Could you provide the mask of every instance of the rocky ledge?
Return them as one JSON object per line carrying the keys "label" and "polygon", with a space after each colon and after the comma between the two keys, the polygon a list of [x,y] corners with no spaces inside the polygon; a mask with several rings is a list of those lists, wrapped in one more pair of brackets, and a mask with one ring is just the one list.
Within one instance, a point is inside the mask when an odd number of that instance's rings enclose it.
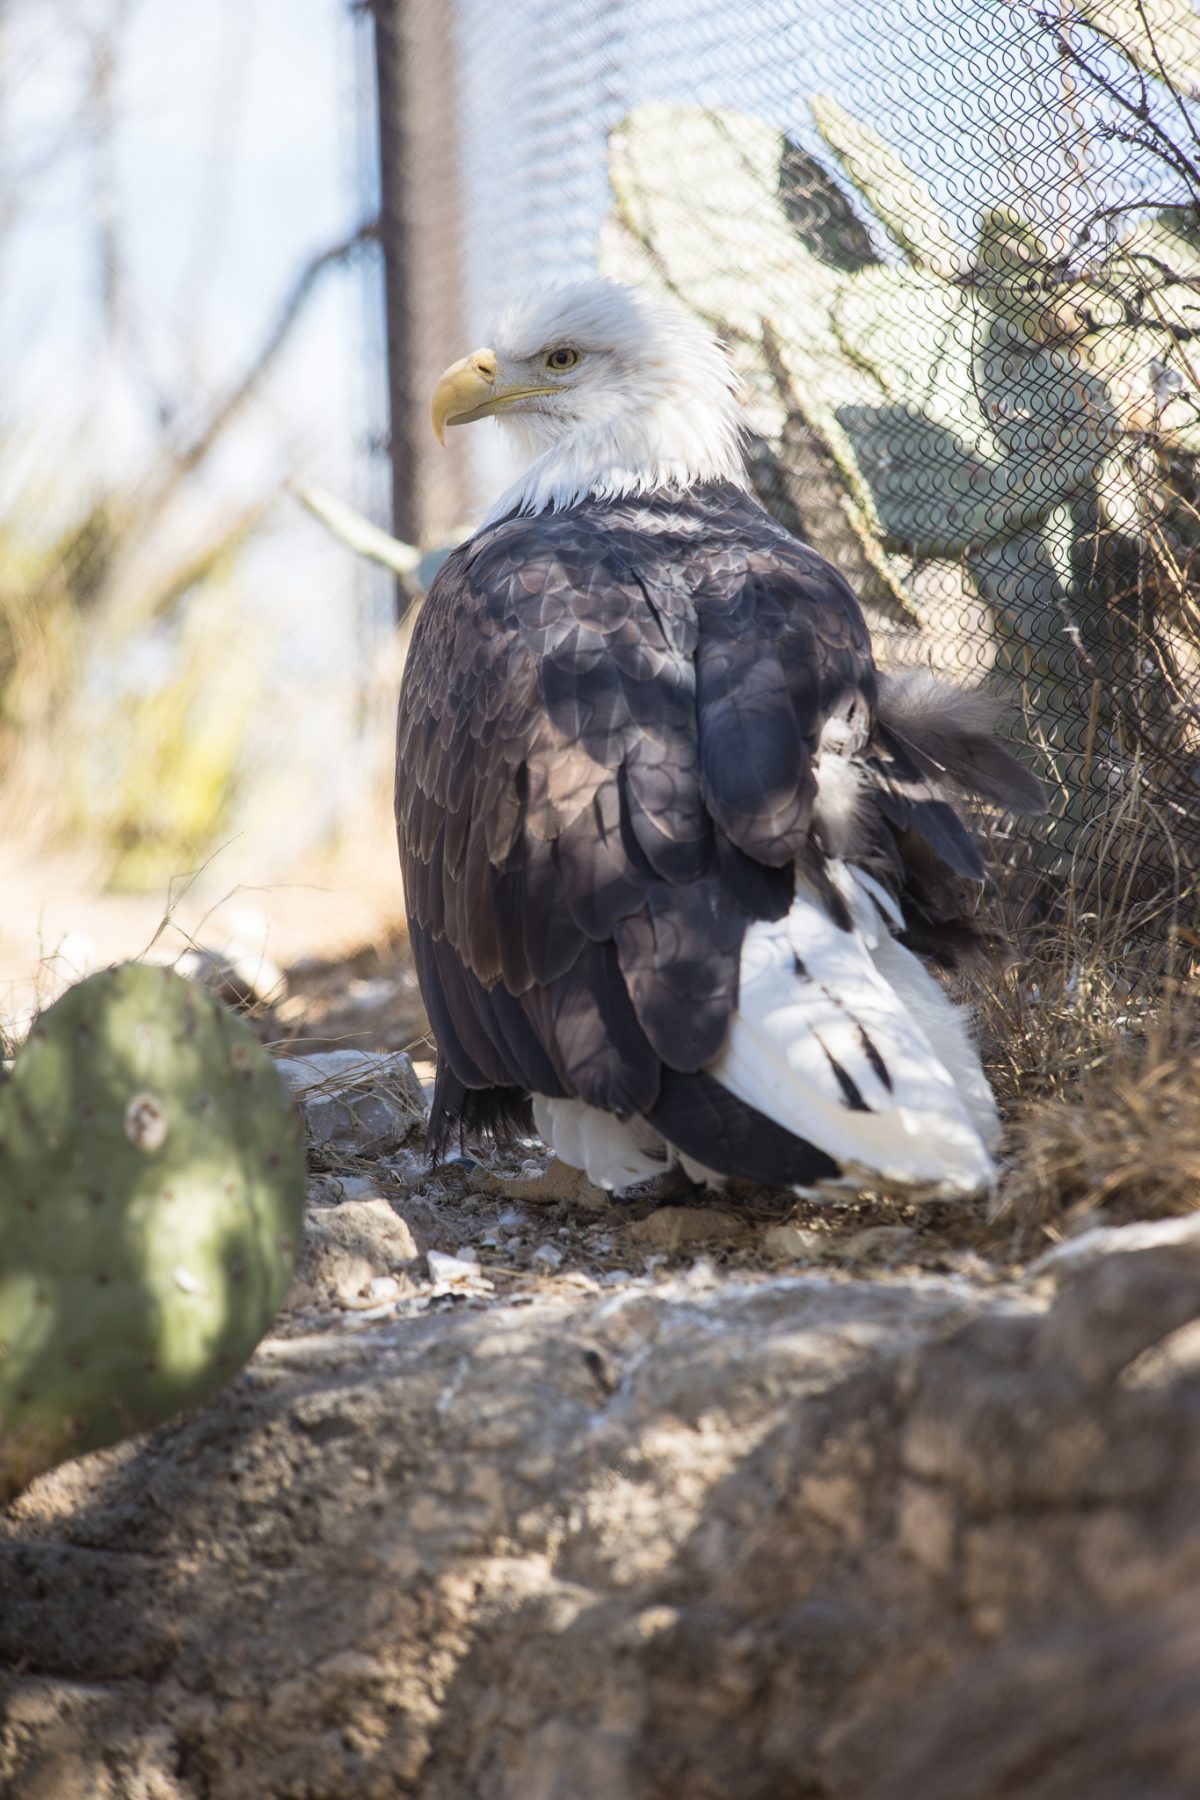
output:
{"label": "rocky ledge", "polygon": [[1021,1273],[1002,1273],[966,1248],[929,1255],[940,1225],[772,1222],[735,1210],[612,1204],[526,1168],[504,1179],[466,1162],[431,1184],[414,1154],[397,1148],[388,1166],[316,1177],[306,1251],[288,1310],[245,1372],[210,1405],[147,1438],[71,1465],[38,1482],[0,1521],[0,1792],[31,1800],[590,1800],[1179,1800],[1200,1792],[1200,1226],[1195,1219],[1088,1232]]}

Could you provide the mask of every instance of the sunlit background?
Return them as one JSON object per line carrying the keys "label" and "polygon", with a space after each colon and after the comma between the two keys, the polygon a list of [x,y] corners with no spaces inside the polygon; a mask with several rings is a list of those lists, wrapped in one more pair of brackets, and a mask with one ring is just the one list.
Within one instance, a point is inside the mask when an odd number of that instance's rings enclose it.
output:
{"label": "sunlit background", "polygon": [[[831,555],[830,521],[859,508],[848,569],[881,632],[902,620],[920,651],[973,680],[997,667],[995,575],[966,541],[923,552],[908,529],[874,549],[887,482],[866,496],[863,472],[898,388],[925,434],[913,457],[958,441],[1005,473],[971,386],[982,221],[991,207],[1015,207],[1058,280],[1088,283],[1130,217],[1161,263],[1162,232],[1148,211],[1184,192],[1168,164],[1114,132],[1144,77],[1088,21],[1141,33],[1138,0],[1089,0],[1056,9],[1011,0],[453,0],[208,0],[5,0],[0,23],[0,1017],[96,963],[139,952],[169,914],[177,938],[278,964],[385,940],[403,911],[388,811],[392,722],[401,651],[393,575],[353,549],[367,520],[428,554],[457,540],[511,472],[492,422],[435,449],[427,429],[428,394],[441,366],[482,341],[497,304],[512,290],[597,269],[672,284],[717,327],[773,316],[799,399],[833,460],[840,498],[800,522]],[[1106,372],[1125,433],[1181,404],[1191,375],[1148,358],[1144,334],[1127,354],[1102,318],[1081,358]],[[1067,489],[1048,498],[1011,571],[1059,636],[1055,581],[1071,603],[1083,514]],[[1131,768],[1129,746],[1053,666],[1036,694],[1069,797],[1073,764],[1111,750],[1114,787]],[[790,399],[742,345],[762,448],[755,484],[780,513],[819,492],[787,437]],[[1168,618],[1156,639],[1175,685],[1146,704],[1184,720],[1178,755],[1195,756],[1183,691],[1196,680],[1196,648]],[[1096,483],[1105,532],[1143,555],[1113,455]],[[1200,36],[1189,8],[1154,0],[1172,68],[1186,70]],[[1192,467],[1195,406],[1168,446]],[[934,518],[946,472],[931,469],[919,527]],[[1141,280],[1123,251],[1117,310]],[[1090,59],[1090,74],[1061,51],[1066,28]],[[956,392],[940,368],[939,332],[958,369]],[[1052,372],[1034,408],[1061,404]],[[1187,234],[1169,241],[1193,281]],[[829,312],[826,350],[804,334]],[[863,444],[846,435],[859,414],[871,425]]]}
{"label": "sunlit background", "polygon": [[190,924],[224,901],[211,931],[290,955],[310,932],[363,933],[387,897],[321,881],[321,860],[349,849],[351,872],[391,871],[392,845],[365,841],[380,820],[365,791],[378,776],[364,728],[373,653],[392,607],[388,585],[304,512],[288,483],[313,482],[371,514],[386,510],[382,297],[377,251],[352,242],[374,214],[377,156],[369,21],[337,0],[214,0],[203,8],[125,0],[16,0],[0,12],[0,394],[0,720],[4,757],[0,851],[0,988],[27,977],[34,958],[58,953],[76,964],[132,951],[195,875],[179,916]]}

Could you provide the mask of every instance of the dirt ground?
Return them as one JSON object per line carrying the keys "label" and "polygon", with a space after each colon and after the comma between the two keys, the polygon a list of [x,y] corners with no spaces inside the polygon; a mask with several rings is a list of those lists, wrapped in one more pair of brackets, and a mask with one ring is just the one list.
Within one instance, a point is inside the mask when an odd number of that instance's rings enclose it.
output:
{"label": "dirt ground", "polygon": [[[1195,1591],[1200,1578],[1200,1262],[1195,1219],[1110,1228],[1094,1213],[1074,1239],[1019,1258],[984,1206],[811,1205],[777,1193],[651,1185],[614,1200],[528,1142],[509,1154],[461,1154],[432,1170],[423,1150],[419,1094],[377,1054],[405,1050],[427,1086],[432,1052],[383,859],[369,871],[254,897],[257,919],[194,892],[174,913],[175,943],[231,960],[258,1036],[291,1062],[335,1050],[361,1053],[362,1065],[312,1091],[346,1106],[344,1129],[311,1109],[308,1228],[288,1303],[245,1371],[210,1403],[154,1433],[50,1472],[0,1515],[0,1795],[22,1800],[850,1800],[1184,1800],[1200,1791]],[[45,949],[86,931],[98,961],[143,950],[163,910],[150,900],[91,900],[79,865],[61,865],[54,899],[35,906],[38,875],[11,855],[3,870],[29,898],[3,920],[0,948],[11,1003],[69,978]]]}

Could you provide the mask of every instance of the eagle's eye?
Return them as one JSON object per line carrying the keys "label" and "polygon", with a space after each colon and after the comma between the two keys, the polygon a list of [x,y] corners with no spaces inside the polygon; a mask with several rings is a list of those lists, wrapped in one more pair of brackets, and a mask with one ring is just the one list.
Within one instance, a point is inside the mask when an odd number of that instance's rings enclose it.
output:
{"label": "eagle's eye", "polygon": [[547,370],[558,373],[564,372],[576,366],[580,360],[580,352],[571,347],[561,346],[549,351],[544,359],[544,365]]}

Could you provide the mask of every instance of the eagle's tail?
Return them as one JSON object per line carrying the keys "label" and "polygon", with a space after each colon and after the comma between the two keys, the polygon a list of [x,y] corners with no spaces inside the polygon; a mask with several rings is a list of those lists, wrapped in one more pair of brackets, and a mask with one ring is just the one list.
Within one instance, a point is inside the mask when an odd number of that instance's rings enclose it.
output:
{"label": "eagle's tail", "polygon": [[879,1186],[929,1198],[960,1198],[991,1184],[999,1127],[995,1104],[962,1013],[951,1004],[921,962],[894,937],[890,925],[901,924],[893,903],[871,877],[846,865],[829,865],[851,912],[852,930],[839,929],[823,906],[799,895],[786,920],[752,926],[743,945],[739,1002],[726,1045],[708,1072],[721,1086],[824,1154],[838,1169],[813,1185]]}
{"label": "eagle's tail", "polygon": [[665,1070],[659,1101],[646,1119],[623,1122],[575,1100],[534,1100],[535,1120],[542,1137],[597,1184],[620,1190],[679,1161],[694,1178],[717,1182],[723,1175],[810,1192],[877,1187],[916,1198],[963,1198],[991,1185],[999,1130],[996,1108],[965,1021],[918,959],[897,940],[890,927],[903,924],[894,903],[868,874],[844,864],[826,864],[850,914],[851,929],[836,924],[823,899],[799,894],[787,918],[751,925],[742,947],[739,1004],[721,1055],[696,1075]]}
{"label": "eagle's tail", "polygon": [[1013,812],[1044,809],[1044,789],[995,736],[994,704],[983,695],[959,692],[923,670],[906,670],[881,679],[878,716],[868,742],[854,741],[851,721],[831,714],[816,763],[817,793],[813,844],[796,860],[797,896],[787,917],[750,924],[741,947],[738,1002],[723,1050],[705,1069],[692,1073],[663,1068],[660,1094],[644,1119],[623,1121],[575,1099],[533,1101],[540,1135],[602,1186],[624,1188],[676,1160],[698,1178],[717,1181],[722,1175],[801,1190],[881,1188],[916,1198],[963,1198],[992,1185],[999,1130],[996,1107],[963,1013],[951,1004],[921,958],[950,969],[998,943],[974,916],[973,896],[985,868],[974,840],[946,794],[955,788]]}

